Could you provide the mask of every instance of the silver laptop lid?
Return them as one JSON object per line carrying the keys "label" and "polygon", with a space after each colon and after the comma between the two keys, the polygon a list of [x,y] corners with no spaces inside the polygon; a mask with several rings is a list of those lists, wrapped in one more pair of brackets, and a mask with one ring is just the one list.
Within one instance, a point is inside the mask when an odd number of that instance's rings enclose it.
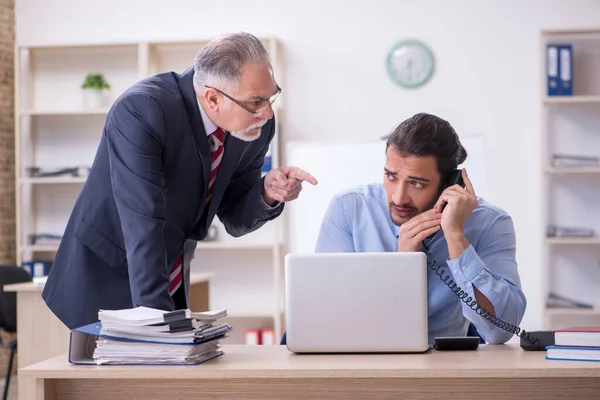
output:
{"label": "silver laptop lid", "polygon": [[427,266],[425,253],[338,253],[288,254],[285,259],[286,340],[288,349],[293,352],[419,352],[428,350]]}

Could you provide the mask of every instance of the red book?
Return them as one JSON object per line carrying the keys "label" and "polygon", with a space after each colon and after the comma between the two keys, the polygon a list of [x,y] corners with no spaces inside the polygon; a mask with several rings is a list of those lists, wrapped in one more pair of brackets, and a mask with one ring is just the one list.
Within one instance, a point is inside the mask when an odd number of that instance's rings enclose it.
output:
{"label": "red book", "polygon": [[595,347],[600,347],[600,326],[578,326],[555,330],[555,346]]}
{"label": "red book", "polygon": [[259,345],[261,344],[261,340],[260,331],[257,329],[247,329],[245,333],[245,344],[248,345]]}
{"label": "red book", "polygon": [[274,331],[272,328],[266,328],[261,331],[261,343],[264,345],[271,345],[275,344]]}

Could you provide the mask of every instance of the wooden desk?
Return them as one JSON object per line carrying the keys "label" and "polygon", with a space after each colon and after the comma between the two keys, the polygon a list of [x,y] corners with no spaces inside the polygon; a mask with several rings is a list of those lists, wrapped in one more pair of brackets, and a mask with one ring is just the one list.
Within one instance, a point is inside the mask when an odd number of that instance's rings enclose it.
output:
{"label": "wooden desk", "polygon": [[334,399],[364,399],[437,398],[502,399],[512,398],[543,399],[567,397],[571,399],[600,399],[600,363],[544,360],[545,352],[526,352],[515,345],[482,345],[478,351],[452,352],[439,352],[431,350],[425,354],[345,355],[296,355],[288,352],[285,346],[259,346],[230,345],[222,347],[226,355],[198,366],[77,366],[69,364],[66,354],[20,370],[18,375],[36,380],[37,400],[91,398],[100,400],[137,399],[167,400],[178,399],[283,399],[287,400],[319,398]]}
{"label": "wooden desk", "polygon": [[[17,292],[17,316],[18,366],[22,368],[67,352],[69,344],[69,330],[50,310],[41,297],[43,286],[37,286],[30,282],[17,284],[5,285],[4,290],[8,292]],[[200,311],[209,309],[209,281],[216,274],[210,273],[191,273],[190,278],[190,309]],[[33,381],[28,383],[19,378],[19,400],[28,400],[33,398]]]}

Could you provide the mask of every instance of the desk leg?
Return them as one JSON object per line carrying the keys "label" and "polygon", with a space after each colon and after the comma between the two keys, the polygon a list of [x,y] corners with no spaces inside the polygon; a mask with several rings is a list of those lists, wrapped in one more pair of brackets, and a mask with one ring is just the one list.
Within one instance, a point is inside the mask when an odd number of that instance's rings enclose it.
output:
{"label": "desk leg", "polygon": [[208,281],[196,283],[190,286],[190,303],[189,307],[192,311],[197,312],[205,311],[210,310],[209,298],[210,290]]}
{"label": "desk leg", "polygon": [[[69,342],[69,329],[52,313],[43,300],[39,291],[17,292],[17,311],[18,369],[23,368],[39,362],[68,352]],[[36,390],[36,384],[34,379],[28,378],[19,378],[18,393],[19,400],[29,400],[35,397]]]}
{"label": "desk leg", "polygon": [[24,400],[37,399],[36,390],[37,392],[36,383],[36,379],[32,378],[18,378],[18,400]]}
{"label": "desk leg", "polygon": [[55,386],[53,380],[45,379],[35,379],[35,397],[31,397],[37,400],[56,400],[55,391]]}

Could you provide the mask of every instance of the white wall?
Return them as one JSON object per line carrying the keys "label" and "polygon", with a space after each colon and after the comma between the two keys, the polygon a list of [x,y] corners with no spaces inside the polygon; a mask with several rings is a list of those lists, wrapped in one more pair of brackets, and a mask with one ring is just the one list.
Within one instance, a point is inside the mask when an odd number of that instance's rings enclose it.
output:
{"label": "white wall", "polygon": [[[382,1],[305,0],[301,1],[266,0],[243,1],[153,0],[51,0],[16,0],[17,42],[24,45],[55,43],[126,41],[157,39],[205,38],[227,31],[247,30],[259,36],[274,35],[284,43],[285,68],[286,118],[283,127],[286,141],[356,138],[376,138],[389,132],[397,123],[416,112],[429,111],[448,119],[461,134],[483,133],[486,139],[489,199],[512,213],[518,237],[518,258],[524,289],[530,304],[522,327],[533,329],[540,328],[542,303],[539,278],[543,229],[539,210],[542,203],[539,141],[540,135],[540,77],[539,30],[545,28],[589,27],[600,24],[600,0],[478,1],[474,0]],[[397,41],[406,37],[418,37],[431,45],[437,59],[437,74],[426,87],[416,91],[406,91],[394,86],[385,74],[384,62],[387,50]]]}

